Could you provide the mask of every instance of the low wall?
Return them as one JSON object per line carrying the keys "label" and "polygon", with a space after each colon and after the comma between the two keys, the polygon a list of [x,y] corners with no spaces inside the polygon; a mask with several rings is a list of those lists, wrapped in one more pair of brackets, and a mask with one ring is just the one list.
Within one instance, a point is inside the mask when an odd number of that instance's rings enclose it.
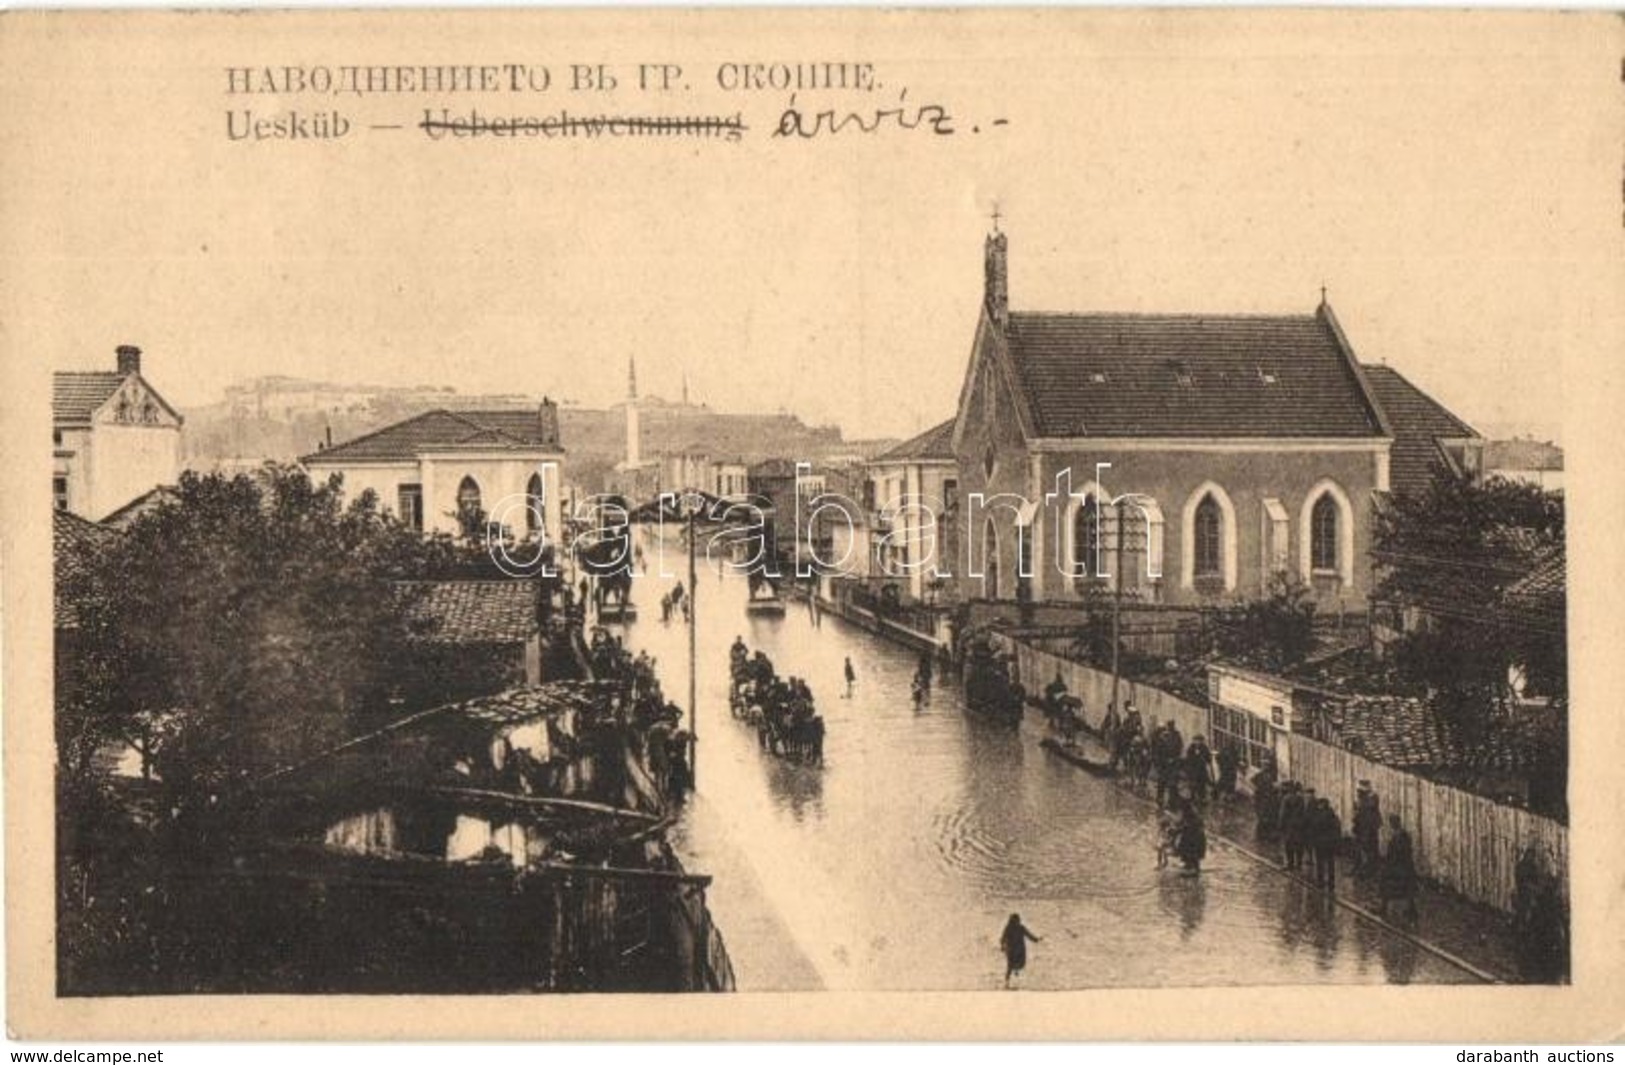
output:
{"label": "low wall", "polygon": [[[1059,672],[1070,694],[1083,700],[1083,716],[1089,728],[1098,730],[1111,701],[1112,679],[1110,674],[1027,645],[1006,634],[994,633],[991,638],[999,649],[1014,654],[1017,670],[1017,678],[1032,696],[1038,695]],[[1148,729],[1154,723],[1172,719],[1184,737],[1210,733],[1207,710],[1161,690],[1122,677],[1118,684],[1120,706],[1132,703],[1138,709]]]}
{"label": "low wall", "polygon": [[[817,599],[817,608],[864,628],[876,634],[903,644],[917,650],[928,651],[935,655],[951,654],[951,642],[947,615],[939,613],[932,618],[933,626],[929,632],[855,603],[848,596],[838,596],[833,599],[820,595]],[[915,615],[911,612],[908,619],[913,620]]]}

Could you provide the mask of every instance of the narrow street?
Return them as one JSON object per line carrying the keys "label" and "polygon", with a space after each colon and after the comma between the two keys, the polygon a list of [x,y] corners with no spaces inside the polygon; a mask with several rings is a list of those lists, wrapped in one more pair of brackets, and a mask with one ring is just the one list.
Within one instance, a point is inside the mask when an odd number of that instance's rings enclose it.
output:
{"label": "narrow street", "polygon": [[[701,565],[698,592],[699,701],[698,792],[675,836],[685,864],[716,877],[708,899],[731,952],[741,989],[985,989],[998,987],[1004,974],[997,933],[1013,911],[1044,940],[1032,947],[1023,987],[1041,989],[1249,984],[1472,982],[1473,976],[1222,845],[1214,846],[1198,880],[1155,869],[1156,820],[1146,803],[1039,750],[1036,726],[1008,732],[964,711],[950,676],[939,675],[929,706],[917,713],[910,704],[914,654],[827,615],[816,627],[805,604],[791,603],[784,619],[747,619],[745,580]],[[770,757],[727,709],[728,646],[736,635],[771,657],[780,675],[806,678],[828,726],[825,767],[804,767]],[[641,618],[622,628],[628,648],[653,654],[668,697],[682,705],[687,699],[687,632],[680,620],[662,625],[658,603],[664,588],[651,545],[648,574],[634,582]],[[859,677],[853,699],[842,698],[842,661],[850,655]],[[684,572],[678,547],[669,545],[665,569]]]}

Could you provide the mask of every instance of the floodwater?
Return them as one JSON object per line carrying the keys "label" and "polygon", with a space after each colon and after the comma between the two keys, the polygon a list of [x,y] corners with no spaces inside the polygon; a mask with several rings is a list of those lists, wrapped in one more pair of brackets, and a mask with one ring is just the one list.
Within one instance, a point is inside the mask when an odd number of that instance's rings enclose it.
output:
{"label": "floodwater", "polygon": [[[733,960],[741,989],[933,990],[997,988],[1004,978],[998,935],[1011,912],[1043,939],[1031,947],[1022,987],[1055,988],[1473,981],[1474,977],[1211,838],[1213,845],[1198,879],[1155,868],[1155,814],[1145,802],[1040,750],[1037,727],[1008,731],[964,711],[950,676],[939,675],[928,706],[916,713],[908,694],[917,656],[826,614],[816,626],[805,604],[790,603],[783,619],[747,618],[745,581],[701,565],[698,588],[698,787],[674,838],[686,866],[716,877],[707,897]],[[753,731],[732,718],[727,706],[728,648],[736,634],[771,657],[779,673],[806,678],[828,726],[823,768],[793,765],[760,751]],[[669,699],[687,704],[687,626],[660,623],[658,561],[651,544],[648,576],[634,582],[641,618],[621,628],[629,647],[654,654]],[[849,655],[858,675],[854,697],[843,698],[843,660]],[[683,570],[678,548],[668,547],[666,569]]]}

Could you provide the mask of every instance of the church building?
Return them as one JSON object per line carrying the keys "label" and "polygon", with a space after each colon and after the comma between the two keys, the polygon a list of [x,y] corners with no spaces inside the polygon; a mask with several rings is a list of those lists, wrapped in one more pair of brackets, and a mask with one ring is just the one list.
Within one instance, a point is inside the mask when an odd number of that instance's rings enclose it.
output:
{"label": "church building", "polygon": [[[1065,601],[1112,589],[1122,573],[1124,595],[1143,603],[1198,605],[1259,598],[1279,575],[1302,580],[1322,609],[1363,609],[1373,584],[1370,551],[1374,505],[1390,488],[1394,441],[1404,441],[1406,458],[1456,470],[1471,465],[1477,434],[1397,375],[1381,374],[1386,389],[1403,389],[1407,402],[1396,425],[1359,361],[1325,298],[1309,313],[1285,315],[1239,315],[1016,312],[1009,309],[1007,235],[995,231],[985,242],[983,306],[952,432],[963,514],[955,576],[965,597]],[[1411,425],[1413,409],[1431,415]]]}

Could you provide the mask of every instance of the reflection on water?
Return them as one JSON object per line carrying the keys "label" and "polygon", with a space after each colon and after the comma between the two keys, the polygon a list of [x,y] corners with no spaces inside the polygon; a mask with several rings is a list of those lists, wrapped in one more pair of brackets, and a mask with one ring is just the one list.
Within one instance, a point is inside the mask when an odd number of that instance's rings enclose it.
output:
{"label": "reflection on water", "polygon": [[[1025,983],[1028,988],[1465,980],[1465,974],[1328,902],[1315,891],[1216,845],[1197,879],[1156,868],[1156,820],[1144,802],[1047,755],[1036,746],[1037,730],[1008,731],[965,712],[948,677],[939,676],[928,706],[916,712],[908,691],[917,656],[828,616],[817,627],[806,608],[793,604],[784,619],[746,618],[744,580],[701,577],[699,584],[699,799],[679,834],[697,869],[716,876],[710,898],[745,986],[797,986],[789,973],[815,972],[819,983],[834,990],[996,988],[1003,980],[997,935],[1011,911],[1045,940],[1032,947]],[[752,730],[731,718],[726,701],[728,646],[737,634],[772,657],[779,674],[805,677],[828,724],[824,768],[787,764],[760,751]],[[657,655],[667,692],[680,700],[687,691],[687,633],[681,622],[663,626],[653,610],[625,630],[628,644]],[[841,698],[843,660],[849,655],[859,676],[852,699]],[[662,587],[652,578],[638,581],[639,602],[658,600]]]}

